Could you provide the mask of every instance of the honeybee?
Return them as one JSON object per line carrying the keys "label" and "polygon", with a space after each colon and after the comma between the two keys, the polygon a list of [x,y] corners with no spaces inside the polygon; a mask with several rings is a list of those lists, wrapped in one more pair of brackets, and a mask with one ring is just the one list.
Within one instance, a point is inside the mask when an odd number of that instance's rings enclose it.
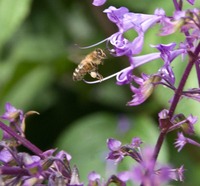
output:
{"label": "honeybee", "polygon": [[73,79],[74,81],[78,81],[82,80],[87,73],[89,73],[92,78],[102,79],[103,77],[98,71],[98,65],[102,64],[103,66],[103,59],[107,58],[106,57],[106,55],[102,49],[98,48],[92,52],[87,55],[80,63],[73,73]]}

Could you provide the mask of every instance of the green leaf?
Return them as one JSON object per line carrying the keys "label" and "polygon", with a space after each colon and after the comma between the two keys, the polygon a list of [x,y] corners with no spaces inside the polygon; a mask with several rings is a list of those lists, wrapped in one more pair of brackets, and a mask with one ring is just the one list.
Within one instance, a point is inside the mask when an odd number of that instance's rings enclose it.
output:
{"label": "green leaf", "polygon": [[24,20],[29,12],[30,7],[31,3],[31,0],[22,0],[18,1],[8,0],[0,0],[0,23],[1,27],[0,38],[0,50],[5,43],[12,35],[18,28],[19,26]]}
{"label": "green leaf", "polygon": [[[10,86],[6,87],[5,93],[3,99],[2,97],[3,102],[10,102],[20,108],[26,108],[31,102],[32,104],[32,99],[35,97],[45,89],[51,82],[52,75],[52,71],[49,67],[45,66],[44,65],[42,69],[40,66],[30,70],[28,73],[24,74],[18,78],[16,82],[15,80],[14,82],[15,76],[7,82]],[[36,98],[39,100],[41,96],[40,96]]]}

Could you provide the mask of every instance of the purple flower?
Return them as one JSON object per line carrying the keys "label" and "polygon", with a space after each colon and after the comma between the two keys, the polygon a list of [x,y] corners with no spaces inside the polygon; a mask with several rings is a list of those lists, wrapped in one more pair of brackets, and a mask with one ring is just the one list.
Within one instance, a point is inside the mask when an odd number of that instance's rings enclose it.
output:
{"label": "purple flower", "polygon": [[17,122],[18,120],[22,122],[23,118],[23,114],[22,110],[17,109],[10,104],[11,103],[6,103],[5,108],[6,112],[1,116],[1,118],[7,120],[11,122]]}
{"label": "purple flower", "polygon": [[[30,114],[37,112],[31,111],[26,113],[23,119],[20,119],[20,115],[23,116],[22,111],[17,109],[10,104],[6,104],[6,113],[1,117],[10,121],[10,125],[8,126],[1,122],[0,123],[0,127],[4,132],[3,139],[0,143],[0,159],[1,163],[0,167],[1,177],[1,183],[4,185],[37,185],[41,184],[56,185],[60,185],[79,186],[83,186],[79,179],[78,169],[74,166],[71,170],[70,163],[71,157],[68,153],[64,151],[60,151],[56,153],[56,149],[50,149],[44,152],[37,147],[25,138],[24,132],[21,128],[24,122],[24,118]],[[17,146],[22,144],[35,154],[33,155],[22,152],[18,152]]]}
{"label": "purple flower", "polygon": [[181,24],[184,22],[180,19],[176,20],[172,20],[172,19],[167,17],[163,17],[161,21],[162,29],[161,27],[161,32],[159,34],[160,36],[164,36],[169,35],[177,31],[181,26]]}
{"label": "purple flower", "polygon": [[120,22],[122,25],[123,16],[130,11],[125,7],[122,7],[118,8],[118,9],[113,6],[108,7],[110,8],[104,10],[104,13],[107,13],[107,17],[111,20],[110,21],[114,23],[120,28]]}
{"label": "purple flower", "polygon": [[168,118],[169,110],[165,109],[164,109],[158,113],[159,119],[167,119]]}
{"label": "purple flower", "polygon": [[187,138],[184,138],[186,137],[182,134],[184,133],[178,133],[178,138],[177,138],[175,143],[174,143],[176,148],[178,148],[178,152],[180,152],[185,145],[186,143],[187,145],[188,140],[187,142]]}
{"label": "purple flower", "polygon": [[94,171],[90,173],[89,172],[88,179],[89,181],[88,186],[96,186],[100,185],[100,180],[101,176]]}
{"label": "purple flower", "polygon": [[150,185],[158,186],[168,182],[171,180],[171,171],[172,173],[174,169],[171,169],[171,167],[164,165],[166,166],[160,166],[159,170],[155,168],[160,165],[157,165],[159,164],[155,162],[153,158],[153,149],[149,148],[145,148],[143,152],[140,153],[143,155],[142,158],[141,162],[140,162],[132,168],[130,170],[122,172],[118,174],[118,178],[124,182],[131,181],[135,184]]}
{"label": "purple flower", "polygon": [[7,164],[9,161],[10,163],[13,158],[12,150],[11,152],[10,149],[4,148],[5,145],[4,144],[3,146],[1,141],[0,148],[1,148],[0,153],[0,162],[4,164]]}
{"label": "purple flower", "polygon": [[[155,11],[155,15],[140,14],[129,12],[128,8],[122,7],[118,9],[112,6],[111,6],[103,12],[108,14],[107,15],[110,20],[111,21],[115,23],[119,30],[119,31],[111,36],[108,40],[114,47],[115,48],[110,50],[113,52],[114,51],[115,56],[120,56],[125,55],[130,57],[135,54],[139,54],[141,51],[143,46],[144,40],[144,33],[162,18],[164,13],[160,14],[156,13],[160,11]],[[132,29],[137,32],[138,36],[132,41],[127,40],[129,39],[124,38],[123,34],[127,31]]]}
{"label": "purple flower", "polygon": [[134,137],[136,138],[133,138],[131,142],[131,146],[134,148],[140,148],[140,145],[143,143],[139,137]]}
{"label": "purple flower", "polygon": [[132,56],[133,54],[137,54],[141,52],[143,44],[143,41],[144,37],[142,33],[140,36],[140,37],[135,38],[134,41],[130,42],[128,39],[124,38],[123,33],[119,32],[114,34],[110,37],[110,43],[116,48],[111,50],[115,52],[113,54],[116,56],[121,56],[125,55],[128,56]]}
{"label": "purple flower", "polygon": [[179,168],[175,169],[171,169],[170,171],[170,175],[171,179],[175,180],[176,181],[184,181],[184,178],[183,173],[185,170],[184,171],[184,166],[183,165]]}
{"label": "purple flower", "polygon": [[131,84],[130,87],[133,93],[134,93],[133,98],[130,102],[127,103],[128,106],[133,106],[138,105],[144,102],[152,93],[154,89],[156,83],[160,81],[160,78],[157,76],[149,76],[143,73],[141,78],[135,76],[134,79],[134,80],[139,86],[139,88],[137,88]]}
{"label": "purple flower", "polygon": [[134,68],[138,67],[146,63],[151,62],[151,61],[159,58],[160,57],[160,53],[152,53],[150,54],[143,55],[141,56],[131,57],[130,60],[130,66],[122,70],[116,74],[117,84],[119,85],[130,84],[133,80],[134,82],[134,76],[132,74],[132,70],[133,72]]}
{"label": "purple flower", "polygon": [[114,162],[119,162],[123,159],[125,154],[121,151],[121,142],[112,138],[111,138],[107,140],[107,145],[110,151],[111,151],[108,156],[107,159],[112,159],[116,161]]}
{"label": "purple flower", "polygon": [[194,125],[197,121],[197,117],[196,117],[192,115],[190,115],[190,116],[186,118],[183,114],[178,114],[174,116],[171,120],[171,121],[173,125],[169,128],[168,132],[173,131],[173,130],[181,128],[186,134],[190,134],[190,135],[195,133],[194,129]]}
{"label": "purple flower", "polygon": [[135,139],[135,140],[133,139],[131,144],[124,145],[123,146],[121,142],[112,138],[111,138],[107,140],[107,145],[110,151],[108,155],[107,159],[115,160],[116,163],[118,163],[123,160],[125,156],[129,156],[135,160],[135,161],[140,162],[141,160],[140,149],[138,145],[140,144],[137,144],[136,143],[137,140],[137,143],[140,143],[139,138]]}
{"label": "purple flower", "polygon": [[151,46],[157,48],[160,52],[160,56],[164,62],[164,63],[163,67],[160,68],[158,72],[162,78],[163,79],[171,86],[173,86],[175,82],[175,77],[172,69],[170,65],[173,60],[178,56],[186,53],[185,49],[179,49],[175,50],[174,47],[177,45],[175,43],[171,43],[164,45],[165,44],[160,44],[156,46]]}
{"label": "purple flower", "polygon": [[190,89],[186,91],[183,92],[182,98],[185,98],[183,97],[188,98],[198,101],[199,103],[200,101],[200,89],[198,88],[193,88],[191,89]]}
{"label": "purple flower", "polygon": [[27,153],[22,153],[17,155],[20,155],[23,162],[24,167],[28,172],[31,176],[31,177],[40,176],[40,175],[43,171],[42,169],[41,158],[37,156],[31,156]]}
{"label": "purple flower", "polygon": [[184,136],[183,133],[179,132],[178,134],[178,138],[177,138],[175,143],[174,143],[176,148],[178,148],[178,152],[180,152],[182,149],[187,143],[200,147],[200,144],[193,140]]}
{"label": "purple flower", "polygon": [[187,134],[194,134],[195,133],[194,128],[194,123],[195,125],[197,121],[197,117],[196,117],[191,114],[190,116],[185,119],[185,121],[181,126],[182,130]]}
{"label": "purple flower", "polygon": [[93,3],[91,3],[95,6],[99,6],[103,5],[106,1],[107,0],[93,0]]}
{"label": "purple flower", "polygon": [[194,130],[194,123],[195,125],[198,120],[198,117],[194,116],[191,114],[190,114],[188,118],[187,116],[187,119],[185,129],[183,126],[183,130],[188,134],[194,134],[195,133]]}
{"label": "purple flower", "polygon": [[70,161],[72,159],[71,155],[66,152],[62,150],[58,152],[55,157],[59,159],[67,159],[65,160]]}

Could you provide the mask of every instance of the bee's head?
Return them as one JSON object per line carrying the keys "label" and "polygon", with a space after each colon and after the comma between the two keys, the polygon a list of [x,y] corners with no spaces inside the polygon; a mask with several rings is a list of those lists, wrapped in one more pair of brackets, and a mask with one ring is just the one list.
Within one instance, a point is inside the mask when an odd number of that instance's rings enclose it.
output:
{"label": "bee's head", "polygon": [[98,58],[103,59],[107,58],[106,57],[106,55],[102,49],[98,48],[94,51],[96,51]]}

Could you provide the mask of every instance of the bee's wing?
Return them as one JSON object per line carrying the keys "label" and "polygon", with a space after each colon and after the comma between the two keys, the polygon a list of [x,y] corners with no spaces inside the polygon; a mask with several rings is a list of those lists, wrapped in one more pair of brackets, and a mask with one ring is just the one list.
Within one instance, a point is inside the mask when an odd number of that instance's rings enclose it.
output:
{"label": "bee's wing", "polygon": [[77,47],[68,47],[67,50],[67,58],[72,62],[78,65],[83,59],[84,59],[85,55],[80,53],[80,50],[77,49]]}

